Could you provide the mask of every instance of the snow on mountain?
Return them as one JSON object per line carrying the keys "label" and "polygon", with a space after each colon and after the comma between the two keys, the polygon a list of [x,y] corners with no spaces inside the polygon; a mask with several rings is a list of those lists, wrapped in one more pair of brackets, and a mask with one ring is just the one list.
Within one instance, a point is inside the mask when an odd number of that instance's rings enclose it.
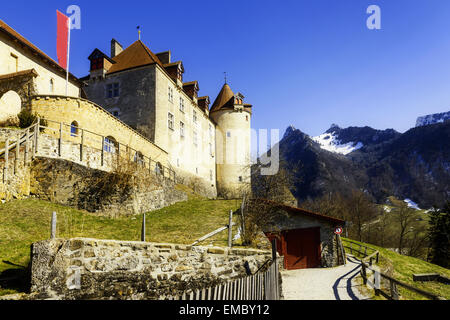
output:
{"label": "snow on mountain", "polygon": [[316,137],[312,137],[312,140],[318,143],[322,149],[332,152],[341,154],[346,155],[350,153],[363,147],[363,143],[359,142],[350,142],[343,144],[337,138],[334,132],[328,132]]}
{"label": "snow on mountain", "polygon": [[417,127],[434,124],[439,123],[441,123],[445,121],[450,120],[450,111],[448,112],[440,113],[428,115],[420,117],[418,117],[416,123],[416,127]]}
{"label": "snow on mountain", "polygon": [[418,205],[418,204],[413,201],[412,200],[407,198],[408,199],[404,199],[404,203],[405,201],[408,205],[408,207],[413,208],[417,210],[421,210]]}

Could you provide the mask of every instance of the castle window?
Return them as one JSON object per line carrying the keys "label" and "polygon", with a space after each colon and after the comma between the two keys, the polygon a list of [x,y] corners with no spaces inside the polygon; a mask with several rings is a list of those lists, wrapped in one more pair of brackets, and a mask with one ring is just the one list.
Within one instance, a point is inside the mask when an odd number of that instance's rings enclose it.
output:
{"label": "castle window", "polygon": [[229,131],[227,131],[227,137],[230,138],[231,136],[231,132]]}
{"label": "castle window", "polygon": [[174,116],[173,114],[169,112],[168,115],[168,125],[169,129],[174,130]]}
{"label": "castle window", "polygon": [[213,170],[210,170],[210,181],[213,181]]}
{"label": "castle window", "polygon": [[104,141],[104,151],[110,153],[115,153],[116,149],[117,142],[116,141],[113,137],[106,137]]}
{"label": "castle window", "polygon": [[52,79],[50,79],[49,86],[50,92],[53,93],[54,91],[54,80]]}
{"label": "castle window", "polygon": [[16,54],[11,53],[10,56],[11,54],[12,61],[12,65],[10,71],[13,72],[18,72],[19,70],[18,56],[14,55]]}
{"label": "castle window", "polygon": [[77,122],[75,121],[74,120],[71,124],[71,136],[73,137],[77,137],[78,135],[79,130],[78,128],[79,126]]}
{"label": "castle window", "polygon": [[161,175],[159,174],[163,173],[163,169],[162,164],[158,162],[155,167],[155,171],[156,175]]}
{"label": "castle window", "polygon": [[119,83],[112,83],[107,85],[107,98],[119,97]]}
{"label": "castle window", "polygon": [[209,124],[209,134],[211,141],[213,137],[213,133],[212,126],[213,125]]}
{"label": "castle window", "polygon": [[246,120],[248,123],[249,119],[248,115],[246,115],[246,116]]}
{"label": "castle window", "polygon": [[199,171],[197,167],[196,169],[196,173],[198,176]]}
{"label": "castle window", "polygon": [[196,147],[198,146],[198,135],[196,131],[194,131],[193,134],[193,142]]}
{"label": "castle window", "polygon": [[91,62],[91,71],[98,70],[102,68],[103,68],[103,58],[99,58],[95,59],[92,59]]}
{"label": "castle window", "polygon": [[183,138],[185,137],[185,126],[183,122],[180,122],[180,137]]}
{"label": "castle window", "polygon": [[212,143],[209,143],[209,151],[211,156],[213,156],[213,148]]}
{"label": "castle window", "polygon": [[135,154],[134,158],[134,162],[135,162],[140,165],[143,165],[144,163],[144,157],[142,153],[138,151]]}
{"label": "castle window", "polygon": [[197,123],[197,113],[194,109],[193,112],[193,123]]}
{"label": "castle window", "polygon": [[184,113],[185,112],[184,101],[184,100],[181,96],[180,99],[180,111]]}
{"label": "castle window", "polygon": [[173,88],[169,86],[168,89],[168,98],[169,102],[173,102]]}
{"label": "castle window", "polygon": [[243,177],[241,176],[239,176],[239,182],[243,182]]}

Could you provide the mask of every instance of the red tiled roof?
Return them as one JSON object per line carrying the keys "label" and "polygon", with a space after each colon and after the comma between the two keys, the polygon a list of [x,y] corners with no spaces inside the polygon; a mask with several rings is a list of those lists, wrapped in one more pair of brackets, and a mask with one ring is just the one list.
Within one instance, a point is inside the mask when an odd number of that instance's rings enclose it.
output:
{"label": "red tiled roof", "polygon": [[113,58],[112,58],[116,63],[112,65],[106,74],[109,74],[134,68],[154,64],[158,64],[164,69],[163,65],[157,56],[140,40],[139,40],[130,45],[129,47]]}
{"label": "red tiled roof", "polygon": [[[43,60],[50,66],[56,69],[60,72],[66,73],[66,70],[63,68],[54,60],[47,55],[32,43],[12,28],[4,22],[5,21],[0,20],[0,31],[2,31],[15,40],[19,42],[33,52]],[[80,83],[78,79],[73,75],[69,73],[71,79],[79,83]]]}
{"label": "red tiled roof", "polygon": [[275,201],[264,199],[256,199],[252,200],[255,201],[259,203],[261,202],[265,202],[270,205],[271,205],[275,208],[278,208],[287,212],[295,214],[300,214],[305,215],[310,217],[328,221],[336,225],[344,225],[345,221],[341,219],[332,217],[317,213],[307,210],[290,206],[275,202]]}

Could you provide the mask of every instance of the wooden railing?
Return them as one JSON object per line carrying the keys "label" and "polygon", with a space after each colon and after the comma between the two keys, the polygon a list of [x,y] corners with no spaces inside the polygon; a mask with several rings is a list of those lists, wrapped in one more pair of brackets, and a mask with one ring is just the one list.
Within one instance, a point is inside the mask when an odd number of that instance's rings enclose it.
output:
{"label": "wooden railing", "polygon": [[[349,249],[351,254],[353,255],[353,251],[358,253],[363,257],[362,260],[365,260],[369,262],[369,265],[372,265],[374,260],[375,260],[375,264],[379,262],[379,251],[370,247],[364,245],[350,240],[342,238],[342,242],[348,243],[347,245],[343,245],[343,247]],[[368,255],[368,251],[372,251],[372,253]]]}
{"label": "wooden railing", "polygon": [[[380,254],[378,250],[347,239],[341,239],[349,245],[344,245],[344,247],[350,250],[351,255],[355,251],[362,255],[361,262],[361,274],[364,284],[370,285],[374,290],[376,295],[381,295],[387,299],[394,300],[399,300],[400,296],[398,291],[397,286],[401,287],[433,300],[446,300],[439,296],[421,289],[412,286],[372,268],[373,260],[378,264]],[[383,289],[381,285],[381,279],[386,279],[389,283],[389,289]],[[368,275],[368,271],[371,271],[373,278]],[[368,251],[372,251],[372,253],[368,255]]]}
{"label": "wooden railing", "polygon": [[7,182],[9,178],[8,171],[9,173],[9,160],[11,152],[14,150],[14,173],[16,173],[18,169],[18,165],[20,160],[20,148],[24,146],[24,164],[27,165],[31,159],[35,158],[37,151],[37,140],[39,135],[38,128],[38,124],[34,124],[29,127],[23,130],[19,130],[11,137],[7,137],[5,143],[5,147],[0,150],[0,158],[4,158],[5,163],[3,167],[3,183]]}

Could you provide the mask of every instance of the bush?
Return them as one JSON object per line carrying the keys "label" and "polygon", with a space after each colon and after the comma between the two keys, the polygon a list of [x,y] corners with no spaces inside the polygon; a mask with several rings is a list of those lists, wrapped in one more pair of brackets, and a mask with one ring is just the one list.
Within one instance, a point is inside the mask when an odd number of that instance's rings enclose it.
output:
{"label": "bush", "polygon": [[23,110],[18,114],[19,122],[19,127],[23,129],[26,128],[30,127],[32,124],[36,122],[37,116],[37,115],[27,110]]}
{"label": "bush", "polygon": [[[41,117],[37,114],[38,113],[34,114],[30,111],[26,110],[22,110],[17,116],[19,120],[19,127],[23,129],[25,129],[36,123],[38,117]],[[47,125],[47,121],[43,119],[41,119],[40,123],[41,125],[46,127]],[[40,130],[41,132],[45,129],[41,128]]]}

